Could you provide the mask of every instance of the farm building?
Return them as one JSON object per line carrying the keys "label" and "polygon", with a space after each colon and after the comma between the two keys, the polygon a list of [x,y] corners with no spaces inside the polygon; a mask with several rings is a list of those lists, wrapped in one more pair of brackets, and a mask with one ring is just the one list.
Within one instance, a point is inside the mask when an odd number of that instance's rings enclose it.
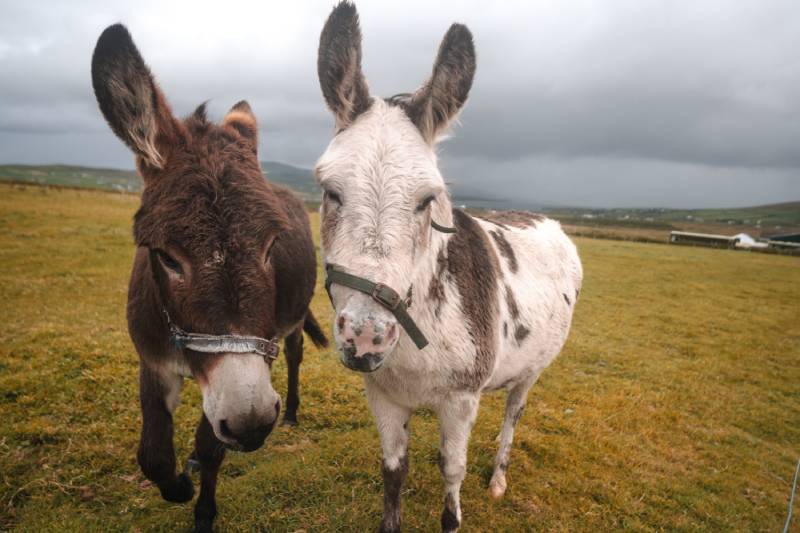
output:
{"label": "farm building", "polygon": [[669,242],[672,244],[680,244],[721,248],[734,248],[739,241],[738,237],[731,237],[722,235],[708,234],[679,231],[671,231]]}
{"label": "farm building", "polygon": [[782,242],[789,243],[795,243],[800,244],[800,233],[794,233],[792,234],[787,234],[773,235],[769,236],[769,240],[772,241]]}
{"label": "farm building", "polygon": [[792,250],[800,252],[800,242],[785,241],[779,240],[773,238],[768,241],[768,247],[772,249],[781,250]]}

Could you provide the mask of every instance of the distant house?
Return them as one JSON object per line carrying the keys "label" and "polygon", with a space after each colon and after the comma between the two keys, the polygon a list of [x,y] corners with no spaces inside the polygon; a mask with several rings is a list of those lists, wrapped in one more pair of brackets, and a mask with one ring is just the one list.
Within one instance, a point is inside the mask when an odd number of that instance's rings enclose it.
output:
{"label": "distant house", "polygon": [[711,247],[720,248],[734,248],[738,242],[738,238],[721,235],[699,233],[679,231],[671,231],[669,243],[673,244],[679,244]]}
{"label": "distant house", "polygon": [[733,238],[738,239],[735,245],[736,248],[751,249],[764,249],[768,248],[768,243],[758,241],[749,235],[745,233],[741,233],[734,236]]}

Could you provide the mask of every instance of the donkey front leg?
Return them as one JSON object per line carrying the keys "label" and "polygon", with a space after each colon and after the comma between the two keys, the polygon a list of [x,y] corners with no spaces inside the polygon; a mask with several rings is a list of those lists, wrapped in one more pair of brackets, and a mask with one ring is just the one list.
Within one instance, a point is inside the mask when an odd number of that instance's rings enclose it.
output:
{"label": "donkey front leg", "polygon": [[465,394],[453,395],[441,404],[437,410],[441,425],[440,458],[440,467],[444,482],[445,501],[441,521],[442,532],[456,532],[461,524],[460,493],[460,488],[466,473],[467,448],[470,434],[477,414],[479,403],[479,394]]}
{"label": "donkey front leg", "polygon": [[173,441],[173,425],[172,412],[178,404],[183,377],[169,372],[159,372],[140,364],[140,399],[143,421],[137,458],[141,469],[145,477],[157,485],[163,498],[169,502],[183,503],[192,499],[194,492],[191,480],[186,473],[176,474],[176,462]]}
{"label": "donkey front leg", "polygon": [[196,431],[195,453],[201,469],[201,484],[200,493],[194,509],[195,521],[195,533],[207,533],[212,531],[212,527],[216,514],[216,505],[215,496],[218,472],[225,455],[225,448],[223,443],[216,438],[213,429],[204,413]]}
{"label": "donkey front leg", "polygon": [[395,403],[376,387],[369,384],[369,380],[365,380],[367,398],[380,435],[383,459],[382,464],[382,471],[384,486],[384,507],[383,516],[380,528],[380,533],[392,533],[400,531],[401,520],[400,493],[408,471],[408,459],[407,454],[409,434],[409,429],[408,425],[411,413],[411,409]]}

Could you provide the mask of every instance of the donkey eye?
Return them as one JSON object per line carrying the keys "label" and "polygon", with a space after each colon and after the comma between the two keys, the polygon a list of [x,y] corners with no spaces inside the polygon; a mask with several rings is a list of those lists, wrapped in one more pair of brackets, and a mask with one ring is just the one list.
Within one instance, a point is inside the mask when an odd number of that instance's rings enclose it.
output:
{"label": "donkey eye", "polygon": [[328,190],[324,190],[324,198],[333,202],[339,205],[343,205],[340,197],[339,194]]}
{"label": "donkey eye", "polygon": [[416,210],[419,213],[424,211],[431,203],[435,198],[435,197],[436,196],[432,195],[427,197],[417,205]]}
{"label": "donkey eye", "polygon": [[183,275],[183,270],[179,262],[167,253],[162,250],[158,250],[157,253],[159,260],[164,268],[173,272],[180,275]]}

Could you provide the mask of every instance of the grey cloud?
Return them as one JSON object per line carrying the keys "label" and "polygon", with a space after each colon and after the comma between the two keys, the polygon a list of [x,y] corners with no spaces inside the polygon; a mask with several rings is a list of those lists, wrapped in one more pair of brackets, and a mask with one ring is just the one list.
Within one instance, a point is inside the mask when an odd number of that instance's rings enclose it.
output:
{"label": "grey cloud", "polygon": [[[609,3],[454,2],[434,3],[412,0],[401,3],[358,1],[364,33],[364,67],[373,94],[385,96],[414,89],[428,77],[441,36],[454,20],[468,24],[476,37],[478,68],[473,92],[452,138],[441,149],[447,178],[466,186],[525,194],[531,202],[588,205],[740,205],[800,198],[800,69],[796,60],[800,42],[800,5],[793,1],[705,1],[678,3],[632,0]],[[310,3],[234,2],[227,4],[137,2],[133,4],[90,1],[69,4],[53,0],[0,6],[0,162],[54,162],[132,167],[132,157],[102,121],[90,89],[89,63],[95,40],[105,26],[118,20],[127,24],[177,114],[183,116],[208,99],[211,116],[219,118],[239,99],[248,99],[260,120],[262,158],[310,166],[323,150],[332,133],[332,119],[325,108],[316,79],[316,49],[319,32],[332,4],[327,0]]]}

